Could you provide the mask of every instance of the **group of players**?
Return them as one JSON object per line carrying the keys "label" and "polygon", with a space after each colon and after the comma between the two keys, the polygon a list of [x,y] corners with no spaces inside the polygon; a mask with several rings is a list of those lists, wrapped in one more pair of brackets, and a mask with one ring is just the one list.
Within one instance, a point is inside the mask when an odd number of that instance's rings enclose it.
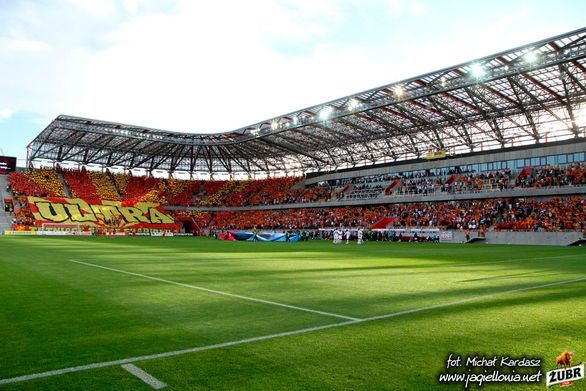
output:
{"label": "group of players", "polygon": [[[341,244],[345,238],[346,244],[350,243],[351,236],[351,232],[350,228],[344,228],[340,227],[335,229],[332,234],[333,238],[333,244]],[[362,228],[358,228],[356,235],[357,239],[357,244],[363,244],[363,240],[364,232]]]}

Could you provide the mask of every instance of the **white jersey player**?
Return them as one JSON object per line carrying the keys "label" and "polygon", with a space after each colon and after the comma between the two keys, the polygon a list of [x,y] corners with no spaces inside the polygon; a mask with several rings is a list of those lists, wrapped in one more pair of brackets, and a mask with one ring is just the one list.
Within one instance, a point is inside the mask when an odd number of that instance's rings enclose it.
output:
{"label": "white jersey player", "polygon": [[361,228],[359,228],[357,232],[357,244],[363,244],[363,229]]}

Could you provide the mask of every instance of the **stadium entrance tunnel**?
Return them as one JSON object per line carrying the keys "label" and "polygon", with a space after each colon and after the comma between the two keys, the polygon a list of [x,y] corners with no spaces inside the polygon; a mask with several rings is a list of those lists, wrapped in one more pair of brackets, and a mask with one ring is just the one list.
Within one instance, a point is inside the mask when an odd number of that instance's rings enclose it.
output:
{"label": "stadium entrance tunnel", "polygon": [[175,221],[180,225],[180,232],[185,233],[189,233],[193,234],[198,232],[198,228],[192,218],[185,216],[187,217],[175,217]]}

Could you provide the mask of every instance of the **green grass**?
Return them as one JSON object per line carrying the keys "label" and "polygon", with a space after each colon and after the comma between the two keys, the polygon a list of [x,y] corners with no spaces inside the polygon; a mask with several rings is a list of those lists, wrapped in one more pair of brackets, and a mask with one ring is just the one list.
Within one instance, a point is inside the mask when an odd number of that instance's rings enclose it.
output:
{"label": "green grass", "polygon": [[[432,306],[437,308],[307,333],[134,363],[169,385],[168,389],[331,390],[463,389],[458,385],[437,384],[436,379],[449,353],[470,354],[533,356],[543,358],[543,371],[555,368],[555,357],[564,350],[573,350],[575,362],[586,361],[586,281],[531,289],[549,283],[586,278],[586,249],[580,248],[513,246],[367,243],[335,246],[329,242],[289,243],[239,243],[187,238],[46,238],[0,237],[0,379],[81,365],[190,348],[344,322],[338,318],[234,298],[69,262],[76,260],[178,282],[358,318],[369,317]],[[151,389],[117,365],[1,386],[5,390],[120,389]],[[488,384],[483,389],[544,389],[545,383],[529,385]],[[586,389],[586,380],[574,383],[571,390]]]}

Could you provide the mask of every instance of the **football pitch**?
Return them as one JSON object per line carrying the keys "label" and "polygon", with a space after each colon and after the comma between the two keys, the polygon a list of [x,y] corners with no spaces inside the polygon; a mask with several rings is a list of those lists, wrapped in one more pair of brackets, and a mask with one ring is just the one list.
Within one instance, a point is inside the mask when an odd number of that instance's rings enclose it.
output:
{"label": "football pitch", "polygon": [[[586,249],[582,247],[516,246],[403,243],[333,244],[329,242],[272,243],[224,242],[207,239],[184,238],[0,237],[0,390],[111,390],[118,389],[147,390],[163,386],[170,390],[398,390],[463,389],[461,384],[438,384],[438,374],[444,371],[448,354],[541,358],[543,372],[555,368],[555,357],[565,350],[573,351],[575,362],[586,361]],[[542,382],[530,384],[485,384],[482,389],[545,389],[545,377]],[[576,382],[571,389],[586,389],[585,380]]]}

